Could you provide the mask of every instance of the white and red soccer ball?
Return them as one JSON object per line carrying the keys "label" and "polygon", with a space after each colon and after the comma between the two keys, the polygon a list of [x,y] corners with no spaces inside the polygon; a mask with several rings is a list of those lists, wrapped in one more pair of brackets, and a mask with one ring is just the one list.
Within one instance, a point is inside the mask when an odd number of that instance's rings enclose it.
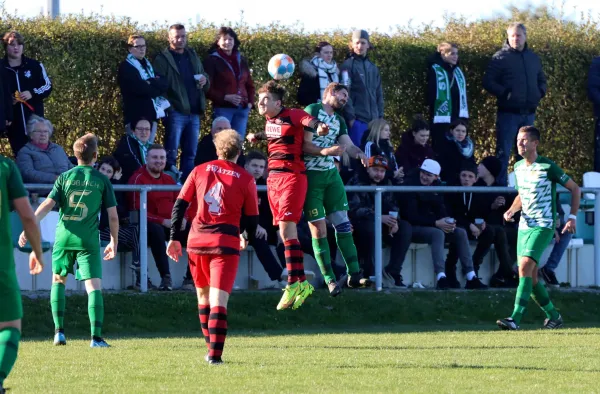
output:
{"label": "white and red soccer ball", "polygon": [[285,54],[278,54],[273,56],[270,60],[268,64],[268,71],[272,78],[276,80],[282,80],[287,79],[291,77],[295,69],[295,64],[292,58]]}

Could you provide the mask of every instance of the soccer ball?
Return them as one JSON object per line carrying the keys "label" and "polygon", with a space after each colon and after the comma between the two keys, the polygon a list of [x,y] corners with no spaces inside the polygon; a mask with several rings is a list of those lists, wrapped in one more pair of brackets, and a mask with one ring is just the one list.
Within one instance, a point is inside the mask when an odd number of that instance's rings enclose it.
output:
{"label": "soccer ball", "polygon": [[287,79],[291,77],[295,69],[295,65],[293,59],[289,56],[285,54],[278,54],[273,56],[270,60],[268,64],[268,69],[269,73],[273,79],[278,80]]}

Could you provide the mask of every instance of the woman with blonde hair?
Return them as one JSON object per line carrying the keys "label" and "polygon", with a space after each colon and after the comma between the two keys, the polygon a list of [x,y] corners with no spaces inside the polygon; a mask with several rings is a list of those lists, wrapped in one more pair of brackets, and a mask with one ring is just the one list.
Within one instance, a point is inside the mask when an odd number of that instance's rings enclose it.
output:
{"label": "woman with blonde hair", "polygon": [[443,42],[438,45],[436,53],[428,60],[427,71],[427,80],[428,84],[427,95],[427,104],[430,110],[431,138],[434,151],[439,155],[441,147],[444,143],[445,137],[450,128],[450,124],[458,118],[469,119],[466,78],[458,63],[458,47],[455,43]]}
{"label": "woman with blonde hair", "polygon": [[383,119],[375,119],[368,123],[368,133],[365,133],[362,144],[363,150],[368,158],[379,155],[387,158],[388,162],[388,168],[386,176],[393,181],[402,184],[404,175],[403,168],[398,168],[394,152],[394,148],[390,140],[391,131],[389,123]]}

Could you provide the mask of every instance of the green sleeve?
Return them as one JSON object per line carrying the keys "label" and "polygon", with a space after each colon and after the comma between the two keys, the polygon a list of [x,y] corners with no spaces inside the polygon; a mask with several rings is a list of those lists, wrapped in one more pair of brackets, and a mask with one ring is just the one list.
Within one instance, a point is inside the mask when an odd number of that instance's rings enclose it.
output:
{"label": "green sleeve", "polygon": [[23,183],[21,175],[14,162],[10,161],[6,161],[9,163],[9,176],[7,184],[8,197],[11,201],[28,195]]}
{"label": "green sleeve", "polygon": [[550,165],[550,166],[548,170],[548,176],[550,180],[563,186],[567,185],[566,184],[570,179],[570,178],[557,164],[552,161],[551,160]]}
{"label": "green sleeve", "polygon": [[54,184],[53,188],[48,196],[48,198],[50,198],[54,200],[58,205],[60,208],[63,194],[63,189],[62,185],[63,181],[63,177],[61,174],[56,180]]}
{"label": "green sleeve", "polygon": [[103,197],[102,196],[103,203],[105,208],[109,208],[117,206],[116,198],[113,187],[110,181],[107,177],[103,177],[104,184]]}

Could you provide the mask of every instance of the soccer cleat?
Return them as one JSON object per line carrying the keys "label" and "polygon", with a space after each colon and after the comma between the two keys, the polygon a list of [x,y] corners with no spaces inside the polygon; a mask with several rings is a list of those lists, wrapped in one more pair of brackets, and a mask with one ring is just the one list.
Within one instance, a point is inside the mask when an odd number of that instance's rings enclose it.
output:
{"label": "soccer cleat", "polygon": [[299,284],[300,289],[294,301],[292,309],[298,309],[304,302],[313,292],[314,291],[314,287],[306,280],[302,282]]}
{"label": "soccer cleat", "polygon": [[444,275],[443,277],[439,278],[437,282],[436,289],[439,290],[446,290],[450,288],[448,280]]}
{"label": "soccer cleat", "polygon": [[475,276],[473,279],[469,280],[466,281],[465,289],[475,290],[479,290],[486,289],[489,287],[487,285],[483,284],[479,278]]}
{"label": "soccer cleat", "polygon": [[542,267],[539,271],[547,286],[552,287],[560,287],[560,285],[558,281],[554,272],[550,270],[545,267]]}
{"label": "soccer cleat", "polygon": [[205,361],[208,362],[209,362],[210,358],[209,359],[209,354],[207,353],[204,358]]}
{"label": "soccer cleat", "polygon": [[372,281],[370,279],[366,278],[363,277],[362,271],[352,274],[348,275],[347,284],[349,288],[364,288],[369,287],[372,285]]}
{"label": "soccer cleat", "polygon": [[331,297],[335,297],[341,293],[341,289],[336,282],[332,280],[328,283],[327,284],[329,291]]}
{"label": "soccer cleat", "polygon": [[92,339],[90,345],[91,348],[107,348],[111,346],[102,338],[97,338],[99,339]]}
{"label": "soccer cleat", "polygon": [[497,326],[503,330],[519,330],[519,326],[516,323],[512,318],[508,317],[508,318],[497,320]]}
{"label": "soccer cleat", "polygon": [[216,357],[218,358],[209,359],[208,363],[210,364],[208,365],[222,365],[223,363],[221,357]]}
{"label": "soccer cleat", "polygon": [[300,283],[296,282],[292,284],[288,284],[283,290],[283,295],[279,302],[276,309],[279,310],[286,309],[293,305],[295,301],[297,296],[300,292]]}
{"label": "soccer cleat", "polygon": [[54,342],[52,343],[56,346],[66,345],[66,338],[63,332],[56,332],[54,338]]}
{"label": "soccer cleat", "polygon": [[562,327],[564,322],[563,321],[562,317],[559,313],[559,315],[557,319],[545,319],[544,324],[544,328],[547,329],[558,329]]}

